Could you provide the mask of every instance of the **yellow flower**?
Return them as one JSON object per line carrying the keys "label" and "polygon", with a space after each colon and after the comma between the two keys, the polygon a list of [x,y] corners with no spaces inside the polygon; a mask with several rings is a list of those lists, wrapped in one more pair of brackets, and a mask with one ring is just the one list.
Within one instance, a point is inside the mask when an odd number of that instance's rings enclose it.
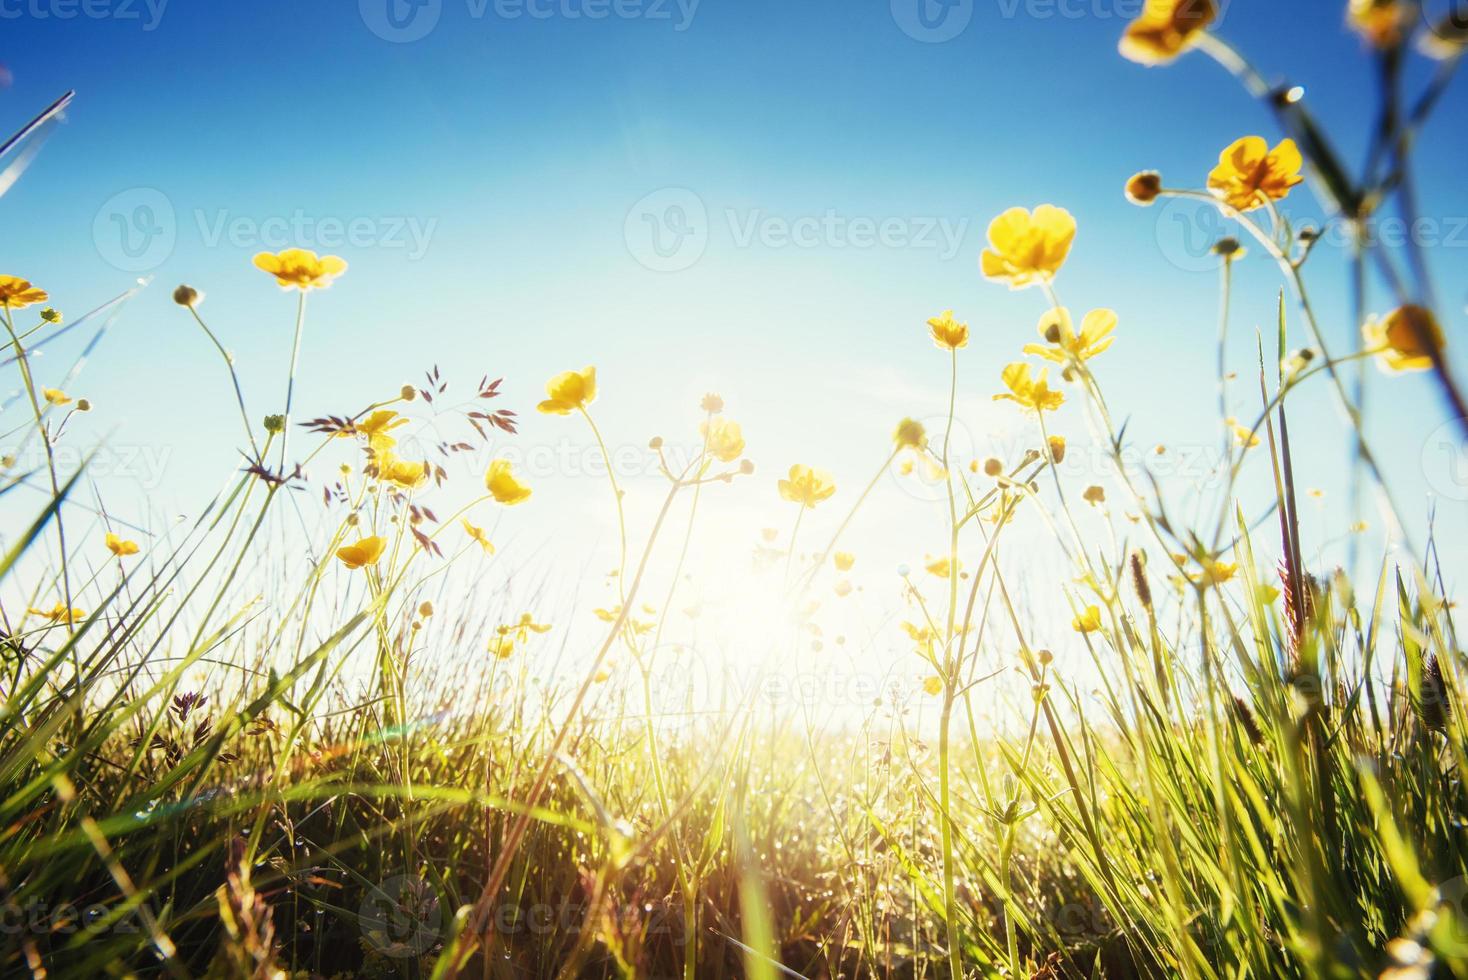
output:
{"label": "yellow flower", "polygon": [[386,449],[395,445],[395,440],[388,435],[389,431],[409,423],[408,419],[399,416],[397,412],[387,409],[375,410],[365,418],[349,425],[337,433],[337,437],[346,438],[355,435],[365,436],[374,449]]}
{"label": "yellow flower", "polygon": [[848,552],[836,552],[833,557],[834,566],[838,571],[845,572],[850,570],[853,566],[856,559],[852,553]]}
{"label": "yellow flower", "polygon": [[37,303],[45,302],[49,297],[45,291],[35,287],[27,280],[14,276],[0,275],[0,304],[9,309],[19,309]]}
{"label": "yellow flower", "polygon": [[1445,342],[1443,333],[1432,312],[1422,307],[1410,304],[1398,308],[1383,318],[1370,320],[1362,328],[1366,348],[1376,354],[1377,361],[1382,370],[1393,373],[1431,369],[1433,363],[1432,352],[1442,352]]}
{"label": "yellow flower", "polygon": [[524,613],[515,624],[500,627],[501,632],[506,634],[513,633],[519,642],[523,644],[528,641],[530,633],[542,634],[547,632],[552,628],[550,624],[535,623],[530,613]]}
{"label": "yellow flower", "polygon": [[385,551],[387,541],[379,536],[369,536],[349,545],[342,546],[337,551],[337,557],[350,569],[357,569],[377,563]]}
{"label": "yellow flower", "polygon": [[1073,617],[1072,626],[1074,630],[1083,634],[1098,631],[1102,628],[1102,620],[1101,613],[1098,607],[1090,604],[1081,614]]}
{"label": "yellow flower", "polygon": [[1215,561],[1211,559],[1203,558],[1198,560],[1202,569],[1197,573],[1188,575],[1195,584],[1206,585],[1220,585],[1233,578],[1239,567],[1236,563],[1227,563]]}
{"label": "yellow flower", "polygon": [[894,443],[898,449],[910,449],[921,450],[927,445],[927,439],[925,429],[921,422],[908,418],[904,418],[895,429],[893,436]]}
{"label": "yellow flower", "polygon": [[942,314],[927,321],[931,335],[937,347],[947,350],[956,350],[967,346],[969,338],[969,328],[967,324],[956,321],[952,310],[945,310]]}
{"label": "yellow flower", "polygon": [[1089,485],[1083,492],[1083,500],[1094,505],[1099,506],[1105,502],[1106,497],[1104,488],[1098,485]]}
{"label": "yellow flower", "polygon": [[1347,12],[1347,24],[1375,47],[1384,49],[1398,46],[1410,29],[1414,15],[1412,6],[1399,0],[1350,0]]}
{"label": "yellow flower", "polygon": [[715,416],[700,424],[700,433],[704,437],[708,452],[723,462],[732,462],[738,459],[745,449],[745,443],[740,425],[721,416]]}
{"label": "yellow flower", "polygon": [[829,498],[835,493],[836,488],[830,474],[801,464],[796,464],[789,469],[789,478],[777,481],[781,497],[786,500],[813,509],[816,504]]}
{"label": "yellow flower", "polygon": [[122,539],[114,533],[108,531],[105,536],[105,546],[114,556],[121,557],[139,554],[140,548],[135,541]]}
{"label": "yellow flower", "polygon": [[[954,565],[949,556],[942,556],[935,558],[930,555],[925,557],[924,568],[931,574],[939,578],[948,579],[952,577]],[[957,567],[961,569],[961,562]]]}
{"label": "yellow flower", "polygon": [[1257,447],[1261,441],[1259,434],[1251,429],[1239,423],[1237,419],[1233,417],[1225,418],[1225,424],[1229,426],[1236,441],[1241,447],[1248,449]]}
{"label": "yellow flower", "polygon": [[88,613],[84,610],[74,607],[69,609],[64,603],[58,602],[50,609],[29,608],[28,612],[33,615],[41,616],[54,624],[63,622],[73,624],[85,619]]}
{"label": "yellow flower", "polygon": [[1259,208],[1269,200],[1279,201],[1287,197],[1291,189],[1303,181],[1300,171],[1304,161],[1293,139],[1284,139],[1271,150],[1264,139],[1258,136],[1248,136],[1237,140],[1220,154],[1219,163],[1208,175],[1208,188],[1217,197],[1238,211],[1245,212]]}
{"label": "yellow flower", "polygon": [[519,504],[531,496],[531,489],[517,479],[513,472],[511,463],[505,459],[496,459],[490,463],[485,476],[486,488],[496,501],[507,506]]}
{"label": "yellow flower", "polygon": [[582,371],[567,371],[552,378],[546,385],[548,399],[539,403],[538,410],[546,414],[566,415],[575,410],[583,410],[597,397],[595,366],[588,366]]}
{"label": "yellow flower", "polygon": [[1161,178],[1159,173],[1155,171],[1143,171],[1132,176],[1125,186],[1125,194],[1128,200],[1139,206],[1148,206],[1155,202],[1162,189]]}
{"label": "yellow flower", "polygon": [[989,248],[981,254],[981,271],[988,279],[1006,282],[1014,290],[1049,281],[1056,275],[1066,260],[1076,233],[1076,222],[1067,210],[1046,204],[1035,208],[1033,214],[1024,208],[1011,208],[993,220],[988,229]]}
{"label": "yellow flower", "polygon": [[1038,413],[1048,410],[1055,410],[1065,401],[1063,392],[1048,389],[1047,370],[1043,369],[1032,380],[1029,363],[1013,362],[1004,369],[1001,376],[1003,381],[1011,391],[994,395],[993,400],[1011,400],[1028,410]]}
{"label": "yellow flower", "polygon": [[1170,62],[1191,47],[1217,16],[1213,0],[1147,0],[1144,10],[1127,28],[1119,44],[1119,52],[1129,60],[1151,66]]}
{"label": "yellow flower", "polygon": [[923,627],[904,621],[900,625],[913,641],[920,646],[924,646],[936,641],[937,637],[936,631],[929,627]]}
{"label": "yellow flower", "polygon": [[51,388],[43,388],[42,394],[45,401],[51,405],[56,406],[63,406],[71,402],[72,398],[63,391],[59,389]]}
{"label": "yellow flower", "polygon": [[1056,464],[1062,463],[1065,457],[1066,451],[1066,441],[1064,437],[1059,435],[1053,435],[1048,437],[1047,442],[1052,462]]}
{"label": "yellow flower", "polygon": [[480,545],[486,554],[495,554],[495,549],[483,528],[475,525],[466,519],[462,519],[461,523],[465,531],[472,540]]}
{"label": "yellow flower", "polygon": [[945,684],[941,677],[934,675],[925,679],[923,683],[923,691],[930,696],[937,696],[944,690]]}
{"label": "yellow flower", "polygon": [[1118,319],[1116,313],[1109,309],[1093,310],[1084,316],[1079,334],[1074,330],[1069,312],[1065,307],[1051,308],[1040,318],[1037,328],[1039,333],[1051,346],[1029,344],[1024,347],[1024,353],[1038,356],[1058,364],[1065,364],[1071,357],[1078,361],[1086,361],[1106,351],[1114,340],[1113,334]]}
{"label": "yellow flower", "polygon": [[834,587],[835,594],[839,597],[844,597],[850,594],[853,590],[852,584],[847,579],[842,579],[837,582]]}
{"label": "yellow flower", "polygon": [[403,489],[413,489],[423,484],[429,477],[430,467],[427,462],[415,462],[399,458],[385,450],[378,453],[375,463],[379,479],[393,484]]}
{"label": "yellow flower", "polygon": [[515,647],[515,638],[507,632],[503,633],[498,632],[489,640],[488,651],[498,659],[503,660],[507,659],[513,655]]}
{"label": "yellow flower", "polygon": [[289,248],[277,253],[262,252],[254,256],[253,262],[256,267],[274,276],[279,286],[286,289],[295,288],[305,291],[314,288],[328,288],[334,279],[346,271],[347,263],[337,255],[318,256],[314,251],[297,248]]}

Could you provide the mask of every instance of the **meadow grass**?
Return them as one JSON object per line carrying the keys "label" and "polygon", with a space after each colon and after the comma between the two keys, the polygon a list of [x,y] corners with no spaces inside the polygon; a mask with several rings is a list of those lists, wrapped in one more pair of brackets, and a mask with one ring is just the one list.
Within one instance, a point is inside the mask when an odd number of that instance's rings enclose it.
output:
{"label": "meadow grass", "polygon": [[[1177,196],[1214,206],[1238,231],[1218,244],[1221,494],[1183,524],[1162,487],[1123,459],[1132,442],[1112,418],[1101,381],[1115,314],[1070,315],[1058,292],[1077,222],[1049,205],[996,217],[981,264],[986,277],[1037,296],[1038,342],[1000,372],[995,395],[1032,420],[1032,447],[1011,460],[958,459],[952,438],[968,326],[948,311],[911,331],[936,347],[951,406],[942,432],[904,419],[874,456],[871,484],[836,498],[830,475],[799,463],[777,482],[745,461],[743,435],[714,394],[703,400],[697,453],[678,461],[654,438],[665,489],[646,523],[632,521],[593,408],[599,394],[593,367],[554,377],[538,410],[580,427],[608,458],[605,506],[616,513],[618,553],[596,644],[572,657],[574,682],[540,676],[555,624],[512,606],[489,578],[450,574],[493,549],[478,514],[519,505],[533,491],[504,457],[490,461],[473,502],[437,514],[453,460],[513,440],[519,423],[501,381],[480,380],[465,397],[440,373],[352,413],[297,419],[295,372],[312,305],[347,263],[295,249],[255,260],[298,299],[283,414],[255,417],[198,290],[180,286],[174,298],[229,374],[246,463],[188,527],[145,547],[87,518],[55,449],[82,403],[37,377],[31,352],[64,328],[38,286],[0,276],[8,363],[23,391],[13,442],[3,488],[44,487],[50,503],[5,536],[0,611],[0,973],[6,976],[419,977],[1468,977],[1465,666],[1435,541],[1413,542],[1362,424],[1359,379],[1376,362],[1399,384],[1434,384],[1464,417],[1418,248],[1356,239],[1353,347],[1315,317],[1305,276],[1318,234],[1291,225],[1279,206],[1307,176],[1334,219],[1355,230],[1387,204],[1412,217],[1410,151],[1462,56],[1458,35],[1427,35],[1438,69],[1415,102],[1401,94],[1418,13],[1416,4],[1351,4],[1348,13],[1382,67],[1383,105],[1368,167],[1352,177],[1295,90],[1271,84],[1212,30],[1213,4],[1161,0],[1128,29],[1122,53],[1153,65],[1195,50],[1215,58],[1271,109],[1289,139],[1240,139],[1205,180],[1174,188],[1147,172],[1125,184],[1137,205]],[[820,636],[814,594],[851,602],[849,549],[870,491],[893,469],[927,473],[948,521],[946,548],[902,579],[898,636],[924,679],[918,692],[881,691],[844,725],[820,726],[808,712],[771,710],[751,687],[667,688],[682,571],[726,483],[776,482],[788,526],[753,544],[779,585],[789,654]],[[1358,478],[1398,537],[1374,576],[1313,566],[1301,534],[1288,410],[1307,398],[1335,402]],[[1038,521],[1070,564],[1067,580],[1040,586],[1066,598],[1090,666],[1067,673],[1041,644],[1023,558],[1002,549],[1016,515]],[[1232,269],[1246,248],[1261,251],[1280,269],[1278,318],[1250,366],[1226,363]],[[1063,405],[1083,416],[1114,472],[1105,485],[1069,486],[1052,418]],[[407,459],[394,434],[426,405],[457,420],[464,438]],[[269,522],[284,509],[314,515],[307,571],[281,555]],[[1386,269],[1392,312],[1368,317],[1367,267]],[[1107,515],[1108,537],[1081,533],[1083,507]],[[1265,499],[1244,499],[1244,467],[1265,475]]]}

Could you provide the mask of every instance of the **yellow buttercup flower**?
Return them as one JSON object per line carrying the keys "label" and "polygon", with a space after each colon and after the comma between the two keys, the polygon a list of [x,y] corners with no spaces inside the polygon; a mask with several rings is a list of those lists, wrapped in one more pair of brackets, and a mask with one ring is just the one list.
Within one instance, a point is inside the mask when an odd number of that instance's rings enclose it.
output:
{"label": "yellow buttercup flower", "polygon": [[490,463],[485,476],[485,484],[488,491],[498,503],[508,506],[519,504],[531,496],[532,491],[515,476],[511,463],[505,459],[496,459]]}
{"label": "yellow buttercup flower", "polygon": [[1231,580],[1237,572],[1239,566],[1235,563],[1224,563],[1205,558],[1198,560],[1202,570],[1188,576],[1195,584],[1216,586]]}
{"label": "yellow buttercup flower", "polygon": [[1155,171],[1144,171],[1131,176],[1125,186],[1125,195],[1129,201],[1140,206],[1148,206],[1154,203],[1162,190],[1161,175]]}
{"label": "yellow buttercup flower", "polygon": [[981,271],[989,279],[1008,283],[1012,290],[1050,281],[1058,272],[1067,258],[1076,234],[1076,222],[1067,210],[1046,204],[1036,207],[1033,213],[1019,206],[1007,210],[992,221],[988,229],[989,248],[981,254]]}
{"label": "yellow buttercup flower", "polygon": [[854,566],[855,556],[849,552],[836,552],[833,557],[834,566],[839,571],[844,572],[848,571]]}
{"label": "yellow buttercup flower", "polygon": [[1400,0],[1350,0],[1347,11],[1347,24],[1375,47],[1385,49],[1399,45],[1411,28],[1415,15],[1413,6]]}
{"label": "yellow buttercup flower", "polygon": [[957,322],[952,310],[945,310],[942,314],[927,321],[932,338],[939,349],[956,350],[967,346],[969,338],[969,324]]}
{"label": "yellow buttercup flower", "polygon": [[1119,44],[1119,52],[1129,60],[1150,66],[1171,62],[1193,45],[1216,17],[1217,11],[1212,0],[1147,0],[1143,11],[1127,28]]}
{"label": "yellow buttercup flower", "polygon": [[64,603],[58,602],[50,609],[43,609],[31,607],[27,610],[30,614],[40,616],[55,624],[60,623],[74,624],[86,618],[87,612],[83,609],[74,607],[68,608]]}
{"label": "yellow buttercup flower", "polygon": [[1229,426],[1235,440],[1242,448],[1249,449],[1257,447],[1262,442],[1257,432],[1242,424],[1234,417],[1225,418],[1225,424]]}
{"label": "yellow buttercup flower", "polygon": [[700,432],[705,440],[708,452],[716,458],[724,462],[732,462],[738,459],[746,448],[740,425],[722,416],[714,416],[700,424]]}
{"label": "yellow buttercup flower", "polygon": [[105,546],[114,556],[121,557],[129,556],[138,554],[140,550],[139,546],[135,541],[122,539],[114,533],[108,531],[105,536]]}
{"label": "yellow buttercup flower", "polygon": [[925,679],[923,683],[923,691],[930,696],[936,696],[942,693],[945,686],[945,682],[941,677],[934,675]]}
{"label": "yellow buttercup flower", "polygon": [[45,302],[49,297],[45,291],[34,286],[27,280],[14,276],[0,275],[0,304],[9,309],[19,309],[37,303]]}
{"label": "yellow buttercup flower", "polygon": [[1038,413],[1059,408],[1064,403],[1064,393],[1048,388],[1046,369],[1042,369],[1037,376],[1032,378],[1030,364],[1023,362],[1010,363],[1003,371],[1001,378],[1010,391],[992,396],[994,400],[1011,400],[1028,410]]}
{"label": "yellow buttercup flower", "polygon": [[1073,617],[1072,626],[1074,630],[1083,634],[1098,631],[1102,628],[1102,620],[1101,613],[1098,607],[1090,604],[1080,615]]}
{"label": "yellow buttercup flower", "polygon": [[1294,141],[1286,137],[1271,150],[1261,136],[1248,136],[1237,140],[1220,154],[1219,163],[1208,175],[1208,188],[1217,197],[1238,211],[1245,212],[1259,208],[1269,200],[1278,201],[1287,197],[1291,189],[1303,181],[1300,171],[1304,161]]}
{"label": "yellow buttercup flower", "polygon": [[500,627],[501,632],[505,634],[512,633],[520,643],[524,644],[528,640],[530,633],[544,634],[552,628],[550,624],[536,623],[530,613],[524,613],[515,624]]}
{"label": "yellow buttercup flower", "polygon": [[466,519],[462,519],[461,523],[468,536],[482,548],[486,554],[495,554],[495,549],[483,528],[475,525]]}
{"label": "yellow buttercup flower", "polygon": [[428,480],[431,466],[426,462],[418,462],[402,459],[385,450],[377,454],[375,464],[379,479],[393,484],[403,489],[413,489],[420,486]]}
{"label": "yellow buttercup flower", "polygon": [[[939,578],[948,579],[952,577],[954,570],[954,564],[949,556],[942,556],[935,558],[930,555],[925,557],[924,567],[927,572]],[[961,563],[957,567],[961,570]]]}
{"label": "yellow buttercup flower", "polygon": [[62,390],[54,388],[42,388],[42,397],[50,405],[59,407],[71,403],[73,399]]}
{"label": "yellow buttercup flower", "polygon": [[1038,321],[1037,331],[1050,345],[1027,344],[1023,353],[1039,356],[1056,364],[1065,364],[1071,359],[1084,362],[1106,351],[1114,340],[1113,334],[1118,320],[1116,313],[1109,309],[1092,310],[1084,317],[1079,334],[1073,329],[1070,313],[1065,307],[1049,309]]}
{"label": "yellow buttercup flower", "polygon": [[254,256],[253,262],[256,267],[274,276],[279,286],[286,289],[294,288],[306,291],[315,288],[326,288],[347,269],[347,263],[337,255],[318,256],[314,251],[297,248],[289,248],[276,253],[262,252]]}
{"label": "yellow buttercup flower", "polygon": [[595,399],[597,392],[595,366],[589,366],[581,371],[568,371],[553,377],[545,387],[550,398],[539,403],[538,410],[543,413],[565,415],[574,410],[583,410]]}
{"label": "yellow buttercup flower", "polygon": [[489,640],[488,651],[498,659],[503,660],[507,659],[513,655],[515,647],[515,638],[508,633],[498,633]]}
{"label": "yellow buttercup flower", "polygon": [[347,426],[337,433],[337,437],[344,438],[359,435],[366,437],[374,449],[392,448],[396,441],[388,435],[390,431],[408,423],[409,419],[399,416],[397,412],[387,409],[380,409],[372,412],[366,417]]}
{"label": "yellow buttercup flower", "polygon": [[385,551],[386,545],[385,539],[379,536],[370,536],[361,539],[354,543],[337,548],[337,557],[350,569],[357,569],[377,563]]}
{"label": "yellow buttercup flower", "polygon": [[893,435],[894,444],[899,450],[904,449],[922,450],[928,443],[925,429],[922,423],[910,418],[905,418],[897,426]]}
{"label": "yellow buttercup flower", "polygon": [[778,480],[779,493],[783,499],[813,509],[816,504],[829,498],[834,494],[836,489],[833,479],[829,473],[800,464],[790,467],[788,479]]}
{"label": "yellow buttercup flower", "polygon": [[1409,304],[1394,310],[1385,317],[1368,321],[1362,329],[1366,349],[1375,353],[1378,364],[1384,371],[1394,373],[1432,369],[1434,352],[1442,352],[1445,342],[1444,335],[1433,313],[1420,306]]}

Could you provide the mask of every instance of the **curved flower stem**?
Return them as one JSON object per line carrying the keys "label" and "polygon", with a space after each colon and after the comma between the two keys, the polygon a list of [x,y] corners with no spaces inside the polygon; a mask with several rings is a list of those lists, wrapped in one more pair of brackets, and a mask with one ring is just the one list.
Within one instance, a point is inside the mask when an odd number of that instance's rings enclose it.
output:
{"label": "curved flower stem", "polygon": [[[233,357],[203,320],[192,302],[187,308],[206,335],[216,348],[223,359],[229,373],[247,437],[249,439],[256,463],[263,463],[246,407],[239,379],[235,369]],[[289,411],[290,396],[288,392],[287,402]]]}
{"label": "curved flower stem", "polygon": [[1222,448],[1225,458],[1228,454],[1232,434],[1227,420],[1229,416],[1227,389],[1228,382],[1227,363],[1227,340],[1231,300],[1232,270],[1235,255],[1231,254],[1223,257],[1221,268],[1221,288],[1219,306],[1219,323],[1217,347],[1217,361],[1219,416],[1222,433]]}
{"label": "curved flower stem", "polygon": [[[45,424],[44,414],[31,371],[28,352],[14,329],[12,313],[8,303],[0,304],[3,315],[3,323],[16,353],[16,359],[44,449],[52,494],[56,506],[55,519],[57,534],[63,598],[67,612],[65,619],[68,633],[76,632],[74,618],[71,614],[73,599],[70,584],[67,549],[61,503],[61,492],[53,445]],[[81,679],[78,673],[77,682]]]}
{"label": "curved flower stem", "polygon": [[579,410],[588,423],[596,440],[606,466],[609,480],[616,504],[620,542],[620,555],[618,569],[618,585],[619,595],[625,606],[626,598],[625,578],[627,555],[627,534],[623,498],[622,492],[618,484],[611,457],[604,440],[595,422],[590,414],[583,406]]}
{"label": "curved flower stem", "polygon": [[304,324],[304,315],[306,299],[306,292],[303,288],[299,293],[298,306],[291,355],[281,443],[280,466],[282,473],[285,472],[291,424],[291,412],[293,401],[293,393]]}
{"label": "curved flower stem", "polygon": [[901,451],[900,447],[894,449],[887,459],[883,462],[842,521],[818,559],[805,574],[802,591],[808,589],[816,574],[830,556],[841,536],[847,529],[860,508]]}

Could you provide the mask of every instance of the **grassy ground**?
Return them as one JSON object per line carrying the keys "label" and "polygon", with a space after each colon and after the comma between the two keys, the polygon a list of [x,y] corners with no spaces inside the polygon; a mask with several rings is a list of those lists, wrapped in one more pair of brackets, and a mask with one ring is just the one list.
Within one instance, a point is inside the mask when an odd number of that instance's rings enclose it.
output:
{"label": "grassy ground", "polygon": [[[950,459],[948,435],[905,420],[873,458],[876,473],[919,467],[941,487],[949,547],[903,581],[901,639],[925,677],[920,691],[881,690],[847,723],[830,729],[745,693],[715,706],[667,690],[676,581],[723,484],[754,479],[740,432],[713,396],[701,406],[700,451],[687,463],[663,459],[666,495],[647,527],[629,523],[615,475],[605,490],[622,535],[612,604],[573,681],[546,681],[529,665],[549,626],[450,575],[490,547],[473,521],[531,491],[498,459],[469,506],[440,515],[449,460],[513,437],[518,421],[488,378],[463,397],[440,376],[345,416],[303,420],[286,411],[261,421],[239,399],[247,467],[169,544],[151,550],[85,525],[72,504],[78,479],[53,453],[81,405],[34,373],[33,350],[60,329],[40,288],[0,278],[10,369],[24,392],[11,439],[42,450],[30,470],[9,458],[3,493],[26,481],[52,496],[28,527],[9,528],[0,567],[0,973],[5,976],[434,977],[1468,976],[1465,668],[1434,542],[1405,542],[1364,581],[1309,564],[1300,534],[1287,411],[1302,398],[1337,402],[1363,487],[1386,498],[1384,520],[1421,525],[1394,511],[1347,382],[1371,361],[1462,406],[1432,311],[1417,248],[1363,242],[1352,261],[1399,269],[1392,313],[1371,321],[1357,296],[1362,339],[1350,352],[1330,352],[1305,290],[1313,240],[1277,208],[1309,174],[1333,214],[1357,222],[1388,201],[1410,211],[1410,145],[1449,81],[1463,50],[1436,37],[1437,74],[1415,102],[1399,94],[1414,5],[1352,5],[1353,21],[1380,53],[1386,107],[1367,172],[1351,177],[1301,101],[1272,90],[1191,4],[1164,30],[1151,3],[1124,52],[1162,62],[1192,47],[1219,60],[1274,112],[1292,143],[1235,143],[1211,175],[1173,187],[1145,173],[1126,185],[1138,205],[1173,196],[1210,202],[1238,231],[1217,248],[1226,336],[1231,269],[1242,244],[1273,258],[1281,274],[1278,329],[1234,383],[1255,411],[1225,422],[1227,464],[1214,512],[1180,525],[1164,492],[1129,467],[1100,382],[1111,321],[1065,314],[1057,291],[1075,221],[1056,208],[1006,212],[991,227],[984,274],[1036,295],[1040,337],[993,389],[1033,421],[1033,449],[1007,460]],[[868,492],[831,497],[827,475],[798,465],[778,482],[793,529],[757,546],[783,585],[791,654],[818,633],[811,592],[843,596],[849,539]],[[1011,518],[1023,512],[1047,527],[1074,570],[1052,590],[1068,596],[1090,667],[1064,674],[1037,641],[1022,556],[1002,552]],[[1060,406],[1082,414],[1116,474],[1105,486],[1069,486],[1049,423]],[[590,368],[553,378],[540,408],[606,446],[594,420],[595,376]],[[328,257],[285,251],[256,263],[299,296],[298,345],[309,296],[346,270]],[[399,456],[398,425],[429,403],[456,415],[465,438],[421,460]],[[310,499],[316,560],[300,575],[280,563],[269,521]],[[968,328],[946,313],[913,334],[936,345],[954,396]],[[1123,533],[1088,539],[1074,515],[1104,508]],[[178,312],[216,344],[197,293],[181,287]],[[1244,463],[1267,475],[1265,499],[1240,499]],[[800,528],[813,510],[839,515],[829,539]],[[1001,725],[987,719],[991,684],[1008,684]],[[336,453],[351,460],[328,480],[305,481]]]}

